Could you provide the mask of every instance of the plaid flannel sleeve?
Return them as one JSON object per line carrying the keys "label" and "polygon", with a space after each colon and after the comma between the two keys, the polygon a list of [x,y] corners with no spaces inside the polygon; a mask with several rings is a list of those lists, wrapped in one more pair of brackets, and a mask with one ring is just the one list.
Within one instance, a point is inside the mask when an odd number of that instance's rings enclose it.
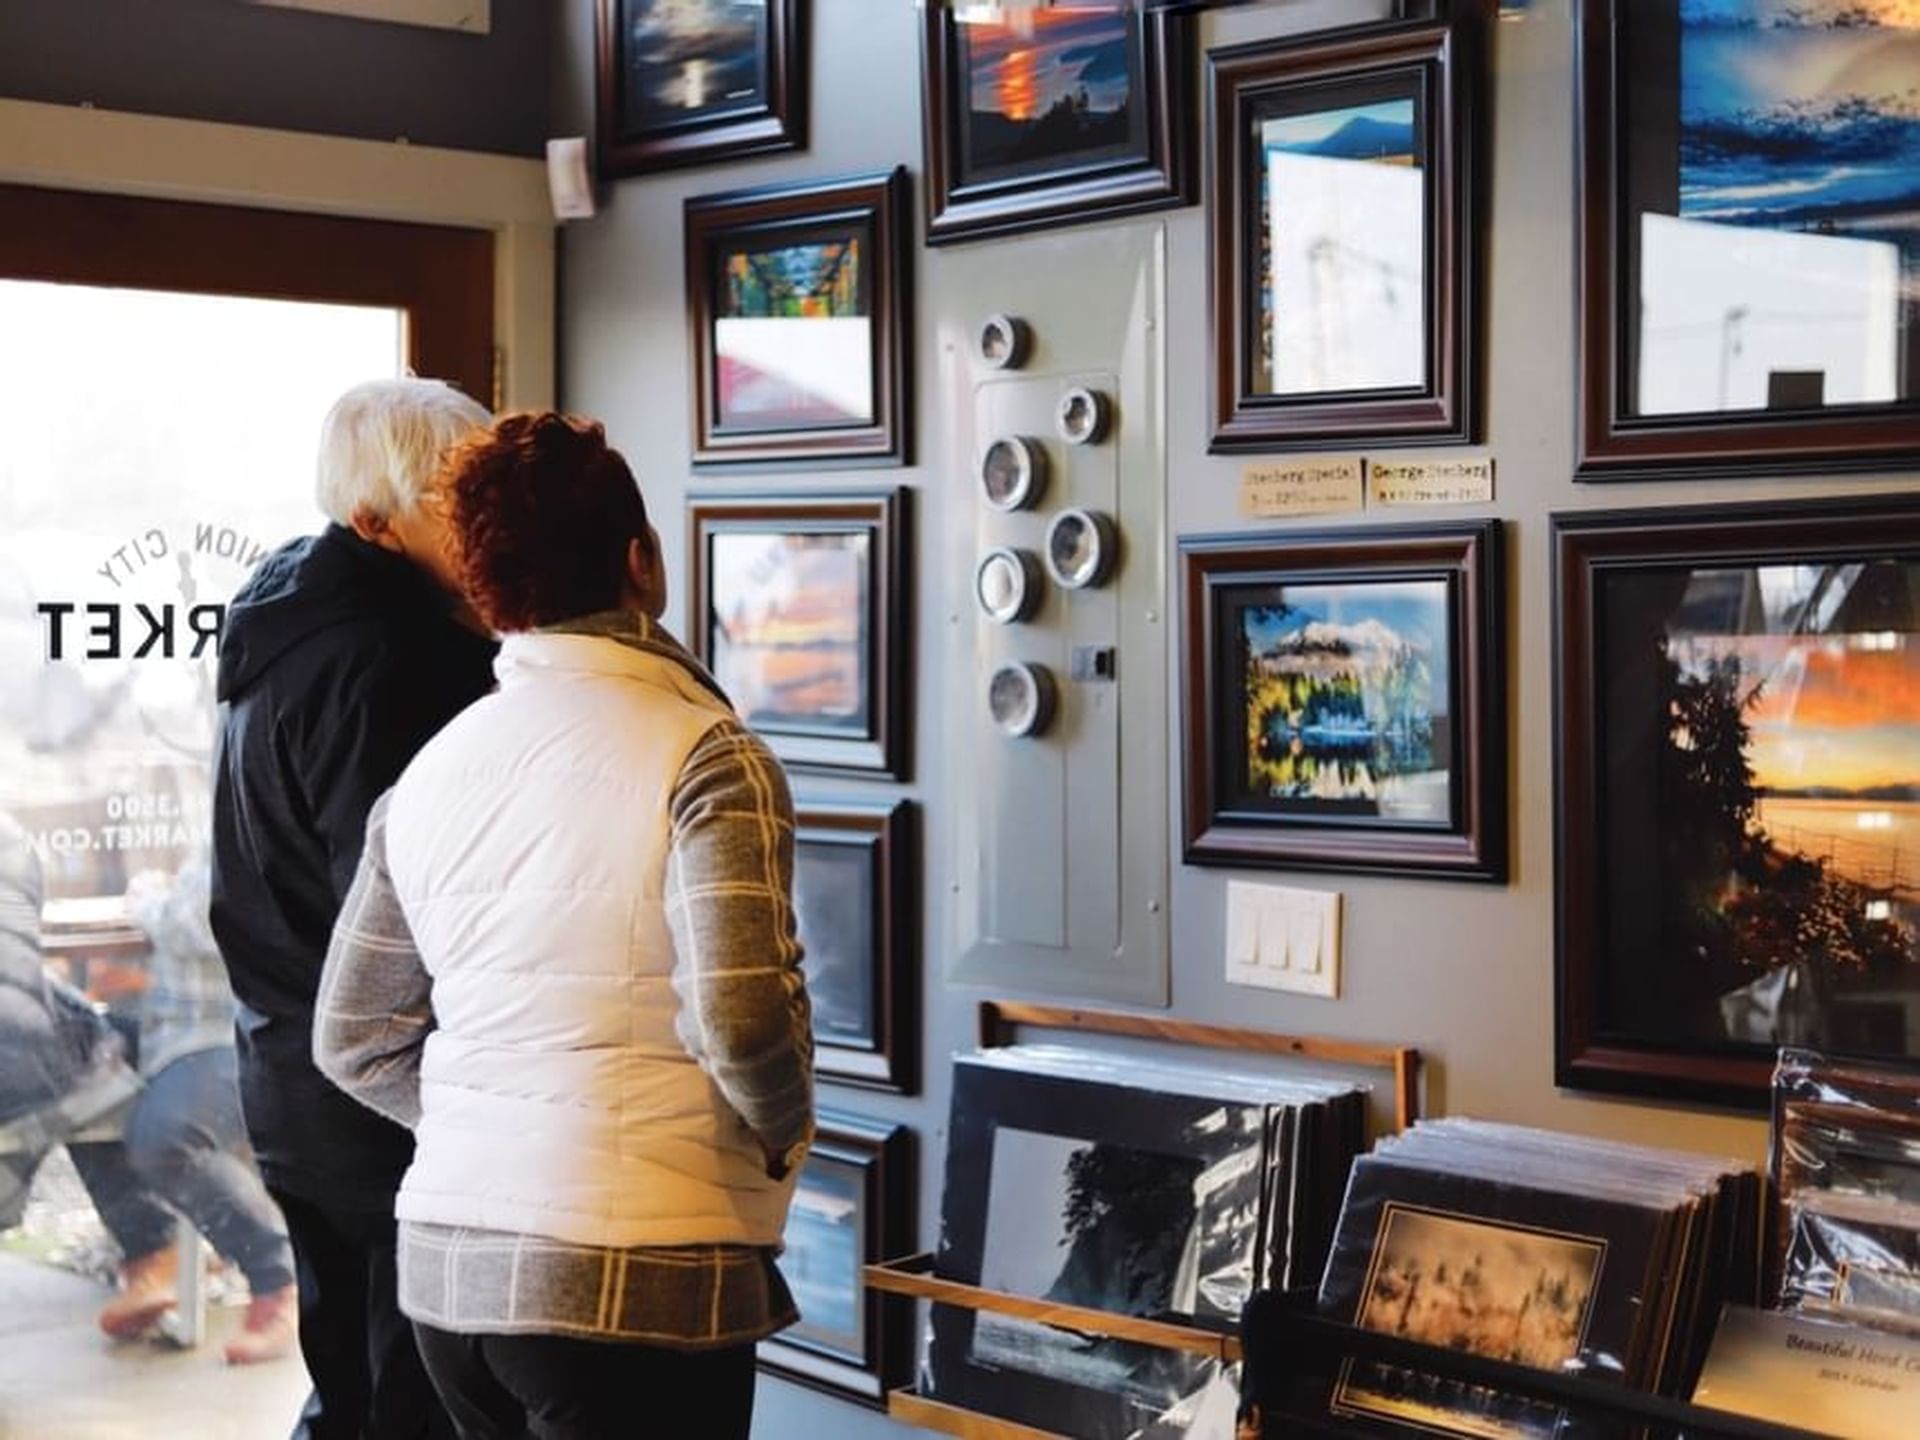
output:
{"label": "plaid flannel sleeve", "polygon": [[420,1068],[422,1048],[434,1025],[430,1001],[431,985],[387,870],[384,832],[389,798],[383,795],[371,810],[361,859],[334,929],[317,997],[313,1031],[313,1052],[316,1065],[335,1085],[366,1106],[410,1129],[420,1119]]}
{"label": "plaid flannel sleeve", "polygon": [[684,1042],[768,1153],[771,1173],[779,1174],[793,1149],[811,1140],[813,1125],[811,1008],[803,977],[792,896],[794,811],[783,771],[763,741],[730,719],[708,731],[682,768],[670,802],[672,833],[666,880],[666,915],[676,953],[674,984],[682,1002],[681,1033]]}

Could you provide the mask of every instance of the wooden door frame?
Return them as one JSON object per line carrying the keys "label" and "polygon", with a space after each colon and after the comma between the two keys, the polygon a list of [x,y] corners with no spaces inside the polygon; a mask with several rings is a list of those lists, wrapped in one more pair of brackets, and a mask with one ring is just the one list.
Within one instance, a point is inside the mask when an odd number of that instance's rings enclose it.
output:
{"label": "wooden door frame", "polygon": [[[375,142],[0,99],[0,185],[194,203],[195,210],[219,205],[281,213],[267,233],[291,235],[324,216],[487,231],[492,241],[491,353],[476,397],[504,408],[550,407],[555,401],[555,236],[543,165],[539,161],[395,143]],[[247,280],[271,279],[272,256],[251,259],[248,276],[228,275],[227,292],[249,288]],[[113,242],[97,237],[86,241],[82,263],[109,269]],[[441,362],[422,356],[422,374]],[[270,285],[256,293],[292,293]],[[7,194],[0,194],[0,214],[7,213]],[[347,298],[308,293],[300,298]]]}

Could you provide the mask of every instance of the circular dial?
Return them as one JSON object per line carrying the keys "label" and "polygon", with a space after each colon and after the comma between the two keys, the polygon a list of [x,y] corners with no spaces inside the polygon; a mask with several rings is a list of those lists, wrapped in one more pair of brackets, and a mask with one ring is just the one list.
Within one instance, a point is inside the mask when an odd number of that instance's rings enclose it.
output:
{"label": "circular dial", "polygon": [[988,447],[981,460],[979,477],[984,499],[994,510],[1011,511],[1028,508],[1038,499],[1046,480],[1046,452],[1042,447],[1022,437],[1007,436],[995,439]]}
{"label": "circular dial", "polygon": [[982,361],[993,369],[1018,369],[1024,364],[1030,348],[1031,334],[1028,326],[1020,319],[1002,314],[993,314],[983,322],[977,338],[977,350]]}
{"label": "circular dial", "polygon": [[975,592],[978,604],[986,616],[999,624],[1012,624],[1028,619],[1040,600],[1042,580],[1038,563],[1026,552],[1003,547],[986,552],[976,569]]}
{"label": "circular dial", "polygon": [[1048,527],[1045,546],[1046,566],[1056,582],[1069,590],[1099,586],[1111,575],[1117,553],[1117,534],[1111,520],[1102,513],[1081,509],[1067,509],[1056,515]]}
{"label": "circular dial", "polygon": [[996,727],[1010,738],[1032,737],[1045,731],[1053,716],[1056,700],[1056,687],[1051,674],[1043,667],[1020,661],[1008,661],[995,668],[989,681],[987,699],[989,713]]}
{"label": "circular dial", "polygon": [[1056,424],[1062,438],[1075,445],[1094,444],[1104,438],[1108,430],[1111,417],[1110,401],[1102,392],[1077,385],[1061,395],[1056,408]]}

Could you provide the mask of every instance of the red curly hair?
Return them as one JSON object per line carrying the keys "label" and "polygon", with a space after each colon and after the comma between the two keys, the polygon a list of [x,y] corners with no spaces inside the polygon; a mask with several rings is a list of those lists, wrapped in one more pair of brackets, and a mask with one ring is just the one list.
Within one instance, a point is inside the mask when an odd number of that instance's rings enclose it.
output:
{"label": "red curly hair", "polygon": [[450,504],[460,578],[469,599],[484,622],[500,633],[535,629],[618,607],[628,590],[628,544],[637,538],[651,556],[652,539],[642,494],[624,458],[608,445],[600,423],[548,411],[507,415],[457,445],[448,455],[443,473]]}

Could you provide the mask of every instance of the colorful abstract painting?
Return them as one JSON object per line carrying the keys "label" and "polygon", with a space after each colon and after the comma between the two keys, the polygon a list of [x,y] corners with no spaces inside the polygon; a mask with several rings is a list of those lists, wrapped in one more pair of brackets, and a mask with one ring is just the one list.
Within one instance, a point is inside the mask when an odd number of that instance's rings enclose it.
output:
{"label": "colorful abstract painting", "polygon": [[730,250],[723,254],[715,322],[716,384],[720,424],[732,428],[789,430],[870,422],[876,413],[872,322],[864,287],[862,243],[857,235],[840,239],[775,248]]}

